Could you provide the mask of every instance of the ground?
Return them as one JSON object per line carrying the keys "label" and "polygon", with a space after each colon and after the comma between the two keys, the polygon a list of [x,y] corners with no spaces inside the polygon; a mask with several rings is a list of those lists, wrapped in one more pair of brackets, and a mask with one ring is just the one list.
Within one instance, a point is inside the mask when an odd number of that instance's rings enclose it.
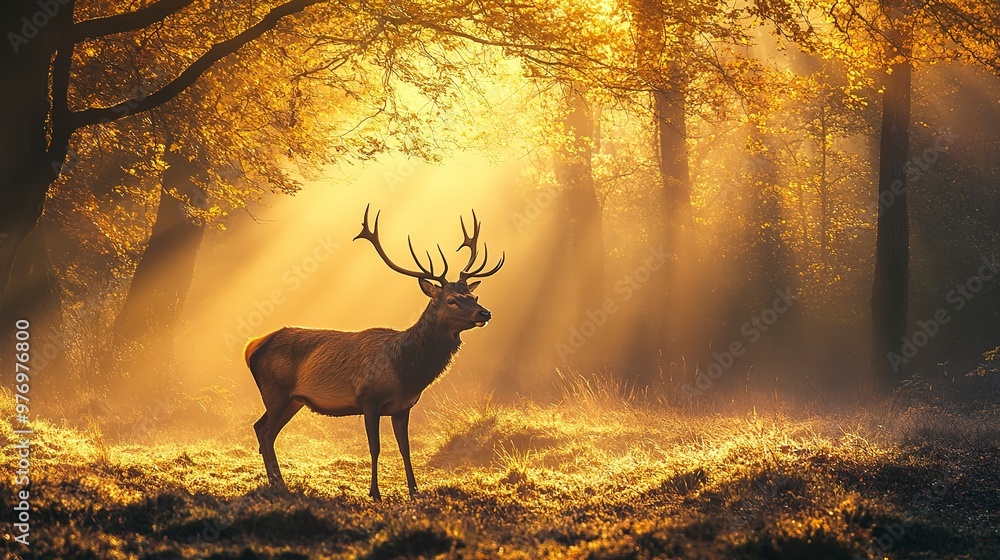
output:
{"label": "ground", "polygon": [[[110,436],[95,425],[87,431],[39,420],[32,435],[31,551],[12,540],[10,523],[3,525],[5,558],[141,559],[470,558],[707,559],[1000,558],[1000,407],[959,407],[896,395],[847,412],[783,404],[730,406],[689,411],[612,396],[612,392],[579,386],[558,404],[432,401],[419,404],[411,428],[420,495],[408,499],[401,464],[387,421],[383,422],[380,485],[385,501],[377,505],[368,498],[369,461],[361,418],[332,419],[305,412],[278,439],[277,452],[291,491],[269,490],[250,427],[260,410],[228,411],[212,429],[186,427],[168,419],[141,422]],[[8,462],[13,456],[14,434],[5,422],[0,433]],[[0,482],[3,504],[15,504],[12,476]],[[5,394],[3,410],[13,418],[12,398]]]}

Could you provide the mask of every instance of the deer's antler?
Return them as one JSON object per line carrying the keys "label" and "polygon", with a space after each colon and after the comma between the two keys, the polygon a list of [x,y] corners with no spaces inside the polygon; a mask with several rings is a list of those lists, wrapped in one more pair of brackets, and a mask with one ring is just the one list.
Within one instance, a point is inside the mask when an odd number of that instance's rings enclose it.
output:
{"label": "deer's antler", "polygon": [[459,251],[464,247],[470,248],[470,258],[467,265],[460,273],[459,278],[459,282],[464,282],[471,278],[482,278],[490,276],[500,270],[505,260],[505,253],[502,254],[501,258],[493,268],[486,272],[482,272],[486,266],[488,261],[488,248],[485,241],[483,245],[484,250],[482,263],[478,267],[472,270],[478,258],[478,240],[481,227],[481,223],[477,218],[473,209],[472,213],[473,221],[473,231],[471,237],[464,223],[464,218],[460,217],[460,221],[464,237],[464,241],[457,250]]}
{"label": "deer's antler", "polygon": [[415,253],[410,236],[407,236],[409,251],[420,271],[414,271],[406,269],[392,262],[383,249],[378,236],[378,219],[381,211],[376,213],[374,223],[370,228],[368,222],[369,204],[366,208],[362,224],[362,230],[353,240],[366,239],[370,241],[381,258],[393,270],[404,275],[420,279],[434,280],[442,284],[447,283],[445,276],[448,270],[448,264],[440,245],[436,246],[444,262],[444,271],[439,275],[434,275],[434,262],[428,250],[427,254],[430,268],[425,268]]}

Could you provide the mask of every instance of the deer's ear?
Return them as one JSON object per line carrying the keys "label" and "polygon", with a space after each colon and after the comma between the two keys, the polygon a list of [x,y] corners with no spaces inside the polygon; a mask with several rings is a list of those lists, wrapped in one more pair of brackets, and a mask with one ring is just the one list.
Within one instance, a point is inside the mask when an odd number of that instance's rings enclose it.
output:
{"label": "deer's ear", "polygon": [[442,288],[425,279],[422,278],[418,280],[420,287],[424,294],[433,299],[437,297]]}
{"label": "deer's ear", "polygon": [[469,292],[471,293],[480,285],[481,281],[475,281],[467,286]]}

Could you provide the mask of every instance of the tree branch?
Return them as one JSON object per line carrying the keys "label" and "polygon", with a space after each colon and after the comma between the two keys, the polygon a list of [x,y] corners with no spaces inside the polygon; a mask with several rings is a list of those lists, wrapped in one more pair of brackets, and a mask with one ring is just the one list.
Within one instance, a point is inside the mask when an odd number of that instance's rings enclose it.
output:
{"label": "tree branch", "polygon": [[80,42],[87,39],[95,39],[105,36],[137,30],[153,24],[192,4],[194,0],[160,0],[143,8],[130,12],[105,17],[82,21],[74,25],[72,36],[74,42]]}
{"label": "tree branch", "polygon": [[106,108],[91,108],[71,113],[69,118],[71,131],[89,125],[112,121],[152,109],[169,101],[189,87],[216,62],[233,53],[275,27],[285,17],[299,12],[311,6],[328,0],[291,0],[272,9],[259,22],[230,39],[214,45],[206,52],[193,62],[175,78],[149,95],[136,97]]}
{"label": "tree branch", "polygon": [[64,163],[68,149],[71,132],[67,123],[70,112],[68,102],[68,92],[75,44],[68,33],[73,27],[73,15],[75,8],[75,0],[68,0],[65,11],[57,15],[60,27],[59,40],[57,47],[57,52],[51,64],[50,123],[50,130],[49,141],[46,151],[49,156],[53,173],[57,173]]}

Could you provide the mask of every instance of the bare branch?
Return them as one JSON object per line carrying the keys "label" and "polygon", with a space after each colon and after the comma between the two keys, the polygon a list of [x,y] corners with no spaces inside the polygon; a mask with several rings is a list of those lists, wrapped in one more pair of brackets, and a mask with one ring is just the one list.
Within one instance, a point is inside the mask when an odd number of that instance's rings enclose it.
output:
{"label": "bare branch", "polygon": [[137,30],[153,24],[183,9],[192,4],[194,0],[160,0],[143,8],[130,12],[94,19],[82,21],[73,25],[72,37],[74,42]]}
{"label": "bare branch", "polygon": [[321,3],[328,0],[291,0],[272,9],[257,23],[232,38],[214,45],[205,53],[193,62],[175,78],[148,96],[136,97],[106,108],[91,108],[71,113],[69,120],[70,131],[89,125],[113,121],[126,116],[146,111],[167,102],[189,87],[216,62],[233,53],[275,27],[285,17],[300,12],[310,6]]}

